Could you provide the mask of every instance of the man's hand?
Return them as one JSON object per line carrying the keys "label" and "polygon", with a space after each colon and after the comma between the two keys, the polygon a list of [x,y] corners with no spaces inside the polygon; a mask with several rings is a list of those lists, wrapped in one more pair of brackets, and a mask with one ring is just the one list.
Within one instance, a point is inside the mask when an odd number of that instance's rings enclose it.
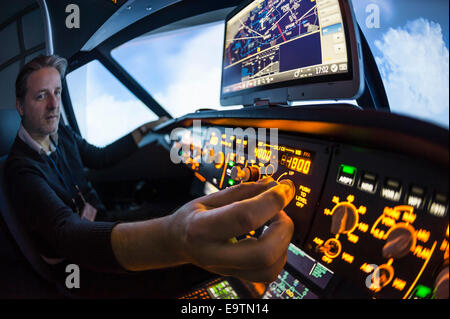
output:
{"label": "man's hand", "polygon": [[[180,254],[180,258],[212,272],[224,275],[230,275],[249,280],[270,282],[276,279],[286,262],[288,248],[294,229],[292,221],[282,209],[293,199],[295,191],[289,185],[276,183],[271,177],[255,183],[241,184],[213,194],[191,201],[178,210],[172,217],[168,240],[172,240],[176,251]],[[269,220],[270,224],[264,233],[258,238],[247,238],[232,244],[228,239],[247,234],[250,230],[255,230],[267,223]]]}
{"label": "man's hand", "polygon": [[[293,223],[283,210],[294,196],[295,192],[291,185],[276,182],[270,177],[257,182],[241,184],[194,200],[186,204],[171,215],[155,219],[132,223],[120,223],[114,227],[111,236],[112,249],[119,263],[126,269],[134,271],[162,268],[191,263],[212,272],[224,275],[232,275],[246,280],[270,282],[275,280],[285,264],[287,256],[287,249],[293,233]],[[266,224],[270,222],[269,226],[259,238],[248,238],[232,243],[229,239],[245,234]]]}
{"label": "man's hand", "polygon": [[157,120],[146,123],[141,126],[133,131],[132,134],[134,140],[137,145],[139,144],[139,143],[146,134],[152,131],[157,126],[169,120],[169,118],[165,116],[162,116]]}
{"label": "man's hand", "polygon": [[170,119],[166,116],[162,116],[157,120],[149,122],[141,126],[141,130],[144,135],[151,131],[157,126],[169,120]]}

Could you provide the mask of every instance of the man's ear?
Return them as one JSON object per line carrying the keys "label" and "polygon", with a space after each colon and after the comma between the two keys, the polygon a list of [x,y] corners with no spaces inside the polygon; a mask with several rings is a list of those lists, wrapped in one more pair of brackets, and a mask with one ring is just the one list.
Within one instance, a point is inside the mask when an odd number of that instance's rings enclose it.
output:
{"label": "man's ear", "polygon": [[21,118],[22,116],[23,118],[24,112],[24,110],[23,105],[17,98],[16,101],[16,108]]}

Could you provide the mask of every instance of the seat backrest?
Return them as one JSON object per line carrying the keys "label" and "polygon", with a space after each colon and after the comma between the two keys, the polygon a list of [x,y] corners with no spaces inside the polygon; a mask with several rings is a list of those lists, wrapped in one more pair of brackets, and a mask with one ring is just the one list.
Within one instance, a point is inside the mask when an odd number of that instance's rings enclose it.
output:
{"label": "seat backrest", "polygon": [[13,143],[17,133],[20,123],[20,117],[16,109],[0,109],[0,156],[7,155]]}

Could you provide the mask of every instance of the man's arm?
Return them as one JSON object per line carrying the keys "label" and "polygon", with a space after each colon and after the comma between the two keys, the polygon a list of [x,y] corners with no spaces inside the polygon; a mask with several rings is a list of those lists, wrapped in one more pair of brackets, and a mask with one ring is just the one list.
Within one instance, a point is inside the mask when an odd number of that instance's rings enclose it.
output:
{"label": "man's arm", "polygon": [[[294,196],[294,192],[288,185],[278,184],[271,179],[266,179],[261,182],[242,184],[189,202],[172,215],[157,219],[139,222],[118,224],[113,228],[111,238],[112,249],[118,261],[125,269],[134,271],[161,268],[191,263],[213,272],[225,275],[231,275],[254,281],[273,281],[286,263],[288,245],[293,234],[293,223],[282,210]],[[250,238],[233,243],[228,239],[245,234],[262,226],[271,220],[269,227],[258,239]]]}
{"label": "man's arm", "polygon": [[105,147],[98,147],[91,144],[71,129],[68,127],[63,128],[75,142],[79,152],[83,165],[89,168],[96,169],[101,169],[109,167],[128,157],[135,152],[138,148],[131,133],[110,144]]}
{"label": "man's arm", "polygon": [[168,120],[168,117],[162,117],[157,120],[147,123],[121,138],[105,147],[98,147],[89,143],[74,131],[68,127],[63,128],[73,137],[78,147],[83,164],[88,168],[99,169],[106,168],[117,163],[131,155],[138,149],[138,145],[144,136],[152,130],[156,126]]}
{"label": "man's arm", "polygon": [[118,272],[126,271],[118,264],[111,247],[111,230],[118,222],[93,222],[80,218],[69,206],[65,204],[48,184],[44,177],[39,174],[35,169],[25,167],[19,168],[9,167],[8,179],[10,186],[11,203],[26,225],[28,230],[32,232],[38,246],[44,250],[39,252],[45,255],[45,251],[57,256],[46,256],[51,257],[66,258],[77,264],[97,271]]}

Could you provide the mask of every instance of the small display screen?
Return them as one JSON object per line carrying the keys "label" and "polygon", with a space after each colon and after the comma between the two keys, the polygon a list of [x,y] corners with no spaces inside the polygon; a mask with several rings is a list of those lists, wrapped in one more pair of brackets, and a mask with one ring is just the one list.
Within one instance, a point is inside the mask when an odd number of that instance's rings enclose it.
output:
{"label": "small display screen", "polygon": [[203,286],[192,291],[180,297],[179,299],[239,299],[239,296],[235,290],[227,280],[223,280],[219,278],[208,283]]}
{"label": "small display screen", "polygon": [[303,174],[308,175],[311,173],[311,169],[313,161],[312,157],[313,155],[312,153],[301,149],[291,148],[286,146],[280,145],[278,148],[279,164],[286,167],[291,170]]}
{"label": "small display screen", "polygon": [[290,243],[288,250],[288,254],[287,263],[299,272],[318,286],[324,290],[328,284],[334,273],[330,270],[305,253],[305,252],[296,246]]}
{"label": "small display screen", "polygon": [[317,295],[313,293],[297,279],[290,274],[285,270],[283,270],[278,277],[276,281],[272,282],[268,287],[262,298],[263,299],[318,299]]}
{"label": "small display screen", "polygon": [[238,295],[236,292],[227,280],[224,280],[220,282],[207,288],[208,294],[214,299],[239,299]]}

